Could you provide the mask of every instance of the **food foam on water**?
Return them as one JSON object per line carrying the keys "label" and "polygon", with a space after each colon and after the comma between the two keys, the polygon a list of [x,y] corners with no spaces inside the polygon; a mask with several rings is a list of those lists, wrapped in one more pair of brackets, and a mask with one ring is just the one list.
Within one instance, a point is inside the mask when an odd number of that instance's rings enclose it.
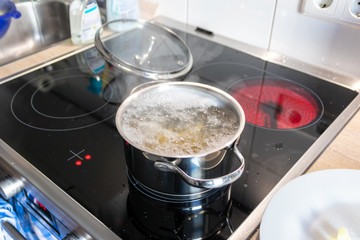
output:
{"label": "food foam on water", "polygon": [[219,99],[207,93],[200,92],[192,89],[183,89],[175,88],[170,88],[165,91],[158,92],[154,91],[144,92],[132,101],[125,109],[121,117],[121,127],[127,138],[136,146],[143,146],[147,151],[168,157],[177,156],[205,154],[214,149],[229,143],[237,132],[239,127],[239,120],[235,111],[228,108],[222,105]]}

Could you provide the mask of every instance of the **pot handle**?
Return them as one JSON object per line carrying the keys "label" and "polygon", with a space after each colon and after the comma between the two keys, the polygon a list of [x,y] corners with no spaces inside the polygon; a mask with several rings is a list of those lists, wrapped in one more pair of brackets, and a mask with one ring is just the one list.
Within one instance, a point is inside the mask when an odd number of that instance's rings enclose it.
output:
{"label": "pot handle", "polygon": [[195,187],[205,188],[209,189],[222,187],[232,183],[238,179],[242,174],[245,167],[245,160],[244,158],[236,146],[234,144],[233,150],[237,158],[240,162],[240,166],[234,171],[228,174],[221,177],[216,178],[204,179],[195,178],[190,176],[179,167],[170,162],[166,161],[156,161],[153,165],[158,169],[164,171],[170,171],[174,173],[178,173],[187,183]]}

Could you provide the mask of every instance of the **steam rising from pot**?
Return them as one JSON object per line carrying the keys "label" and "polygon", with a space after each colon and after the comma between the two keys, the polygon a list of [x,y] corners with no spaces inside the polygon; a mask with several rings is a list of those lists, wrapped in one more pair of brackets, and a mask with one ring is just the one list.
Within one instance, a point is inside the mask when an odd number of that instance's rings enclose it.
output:
{"label": "steam rising from pot", "polygon": [[137,93],[130,97],[129,102],[122,110],[121,115],[117,116],[123,136],[126,140],[130,140],[133,145],[142,146],[142,149],[163,156],[173,156],[196,155],[205,154],[232,141],[240,128],[240,121],[239,116],[235,108],[225,102],[225,98],[219,94],[215,94],[212,92],[197,88],[191,88],[181,85],[175,86],[164,85],[160,86],[156,86]]}

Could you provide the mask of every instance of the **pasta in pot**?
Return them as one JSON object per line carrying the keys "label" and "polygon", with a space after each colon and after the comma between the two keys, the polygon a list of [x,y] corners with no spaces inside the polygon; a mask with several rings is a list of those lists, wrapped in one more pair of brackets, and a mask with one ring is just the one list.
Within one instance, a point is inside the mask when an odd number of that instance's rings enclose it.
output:
{"label": "pasta in pot", "polygon": [[237,108],[229,103],[229,99],[219,93],[213,92],[197,87],[176,85],[170,86],[165,83],[163,88],[157,87],[146,89],[131,99],[127,105],[120,107],[121,112],[118,117],[118,126],[121,130],[120,132],[127,141],[143,150],[162,156],[175,156],[198,155],[206,154],[218,150],[232,143],[238,136],[241,126],[240,122],[245,120],[240,115]]}

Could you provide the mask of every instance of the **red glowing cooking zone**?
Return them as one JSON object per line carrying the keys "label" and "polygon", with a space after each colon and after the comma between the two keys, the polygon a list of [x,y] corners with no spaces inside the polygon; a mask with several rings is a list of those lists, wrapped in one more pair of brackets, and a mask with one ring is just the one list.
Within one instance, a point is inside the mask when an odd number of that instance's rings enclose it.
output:
{"label": "red glowing cooking zone", "polygon": [[299,85],[294,84],[288,81],[267,79],[265,80],[248,80],[241,83],[232,88],[234,90],[230,93],[241,105],[245,113],[246,121],[257,126],[274,129],[291,129],[303,127],[313,122],[320,115],[321,109],[319,101],[317,97],[309,91]]}

